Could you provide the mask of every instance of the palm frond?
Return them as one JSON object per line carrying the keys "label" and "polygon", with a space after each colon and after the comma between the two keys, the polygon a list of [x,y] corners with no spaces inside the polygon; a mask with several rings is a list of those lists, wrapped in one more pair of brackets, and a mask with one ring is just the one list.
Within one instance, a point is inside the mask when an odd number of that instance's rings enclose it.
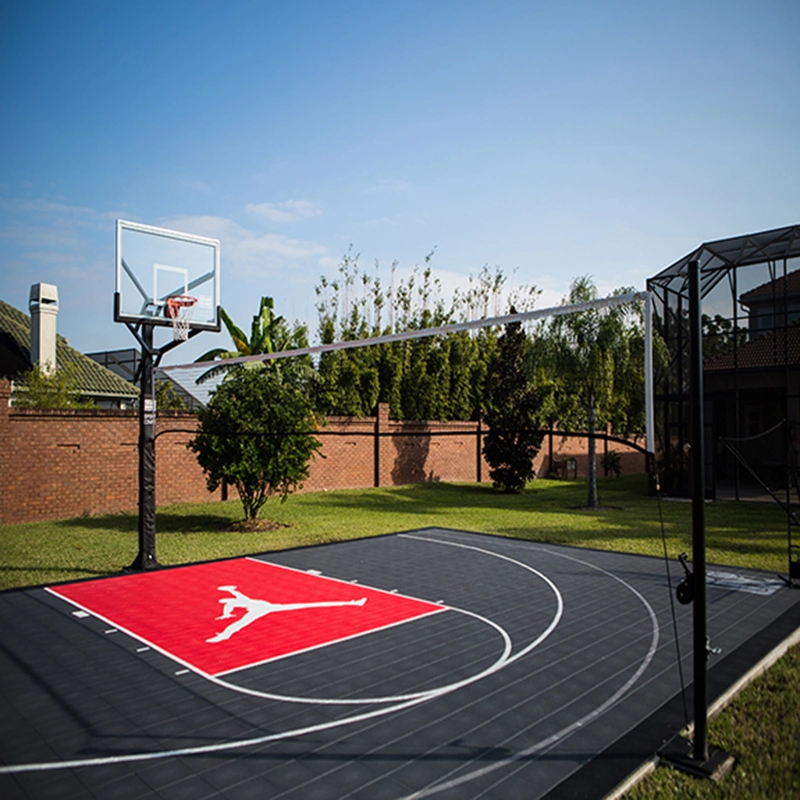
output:
{"label": "palm frond", "polygon": [[247,343],[247,338],[243,331],[234,323],[224,309],[225,308],[220,308],[220,315],[232,340],[237,349],[240,349],[240,343]]}
{"label": "palm frond", "polygon": [[[197,385],[201,385],[212,379],[224,374],[235,367],[235,364],[226,364],[223,360],[219,364],[210,368],[194,380]],[[238,354],[231,354],[231,358]]]}
{"label": "palm frond", "polygon": [[213,360],[224,357],[225,354],[229,352],[221,348],[215,348],[209,351],[208,351],[195,359],[194,363],[200,363]]}

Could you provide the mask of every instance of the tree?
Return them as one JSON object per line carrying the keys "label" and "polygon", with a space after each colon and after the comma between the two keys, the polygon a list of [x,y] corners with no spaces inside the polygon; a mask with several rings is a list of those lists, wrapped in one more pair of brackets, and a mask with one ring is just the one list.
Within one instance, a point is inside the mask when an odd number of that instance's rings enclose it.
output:
{"label": "tree", "polygon": [[14,397],[14,405],[21,408],[89,408],[95,405],[91,399],[82,399],[75,367],[72,363],[57,368],[51,375],[41,370],[38,364],[34,365],[20,376],[15,382],[17,390]]}
{"label": "tree", "polygon": [[155,381],[155,386],[156,406],[159,411],[184,411],[188,410],[185,400],[175,391],[173,383],[168,379]]}
{"label": "tree", "polygon": [[[305,326],[296,324],[291,332],[283,317],[275,314],[273,297],[261,297],[259,312],[252,318],[250,338],[232,321],[224,309],[220,308],[220,316],[233,342],[234,349],[215,348],[205,353],[196,359],[196,363],[220,359],[221,363],[210,368],[197,378],[196,383],[200,384],[227,372],[236,365],[226,364],[226,360],[246,356],[277,352],[281,350],[306,347],[308,343]],[[255,367],[262,368],[263,362],[256,362]]]}
{"label": "tree", "polygon": [[733,321],[717,314],[712,317],[706,314],[702,314],[701,320],[703,332],[703,355],[704,361],[710,360],[723,353],[733,350],[735,346],[742,347],[747,341],[748,329],[734,325]]}
{"label": "tree", "polygon": [[[375,402],[388,402],[393,419],[475,419],[482,405],[488,367],[497,345],[498,330],[490,328],[471,333],[467,332],[322,354],[319,361],[320,379],[315,388],[315,408],[323,413],[362,416],[372,412]],[[405,279],[396,276],[397,262],[392,263],[390,285],[385,290],[377,273],[380,264],[375,264],[376,274],[362,270],[352,249],[343,257],[336,280],[321,279],[317,288],[320,342],[324,344],[429,328],[498,314],[505,295],[525,311],[533,305],[540,292],[536,287],[523,286],[507,292],[504,273],[485,266],[464,292],[457,289],[446,302],[441,283],[432,270],[433,251]]]}
{"label": "tree", "polygon": [[534,477],[533,460],[539,450],[543,436],[538,430],[541,398],[531,379],[532,371],[530,342],[519,322],[506,325],[498,344],[498,353],[490,368],[488,381],[486,419],[490,429],[484,440],[483,452],[491,468],[490,473],[494,487],[507,493],[520,493],[528,481]]}
{"label": "tree", "polygon": [[[595,434],[597,426],[611,419],[615,411],[615,397],[624,395],[624,387],[632,381],[632,374],[629,369],[631,340],[625,322],[627,310],[623,307],[603,310],[594,308],[557,317],[552,322],[548,333],[554,359],[552,366],[560,382],[559,421],[572,428],[579,419],[579,411],[585,414],[586,429],[588,433],[588,483],[587,508],[598,507]],[[597,300],[597,289],[589,276],[583,276],[572,282],[567,303],[574,304]]]}
{"label": "tree", "polygon": [[308,461],[322,445],[313,435],[317,425],[306,392],[302,389],[295,370],[251,370],[240,368],[230,372],[227,379],[217,389],[207,407],[198,412],[200,431],[188,446],[198,455],[198,461],[206,474],[208,488],[212,492],[224,481],[235,486],[241,499],[246,519],[251,520],[257,518],[259,511],[270,496],[278,494],[283,502],[309,475]]}

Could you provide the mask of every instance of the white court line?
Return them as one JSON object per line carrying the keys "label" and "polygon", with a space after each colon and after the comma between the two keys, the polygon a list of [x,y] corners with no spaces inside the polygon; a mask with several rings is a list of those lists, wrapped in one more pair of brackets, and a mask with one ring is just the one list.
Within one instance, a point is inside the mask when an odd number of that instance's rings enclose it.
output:
{"label": "white court line", "polygon": [[513,645],[507,632],[495,622],[473,612],[452,607],[447,609],[470,616],[496,629],[504,641],[504,648],[502,654],[492,665],[481,672],[460,681],[423,691],[402,695],[373,697],[369,698],[331,698],[287,696],[250,689],[227,682],[212,676],[207,676],[209,680],[228,689],[261,698],[286,702],[331,705],[369,705],[400,702],[415,699],[427,699],[447,693],[487,677],[505,666],[509,661]]}
{"label": "white court line", "polygon": [[[381,588],[366,585],[361,587],[380,594],[396,596],[432,606],[438,604],[441,608],[366,631],[328,641],[289,653],[253,662],[215,674],[220,675],[231,674],[295,655],[330,646],[358,637],[406,623],[448,610],[444,603],[437,603],[403,594],[393,594]],[[53,587],[44,587],[46,591],[61,600],[71,604],[81,610],[86,617],[94,617],[115,627],[105,631],[106,635],[120,630],[130,637],[153,649],[182,666],[210,681],[215,681],[215,676],[204,671],[191,662],[160,646],[144,636],[118,624],[112,619],[73,599],[59,593],[58,589]],[[263,566],[276,568],[303,575],[308,575],[309,571],[282,565],[248,556],[241,559]],[[290,698],[277,695],[273,696],[263,695],[263,697],[291,702],[325,702],[316,698],[305,701],[301,699],[294,700]],[[350,585],[352,583],[320,574],[314,576],[333,583]],[[245,691],[230,684],[225,686],[236,691]]]}
{"label": "white court line", "polygon": [[[263,665],[328,647],[383,631],[436,615],[449,610],[445,605],[441,608],[401,620],[335,639],[295,650],[278,656],[274,656],[216,673],[212,675],[198,668],[193,668],[202,677],[238,691],[242,690],[235,684],[228,684],[218,676],[235,674]],[[328,703],[337,702],[334,700],[319,698],[294,698],[287,696],[263,694],[257,696],[289,702]],[[384,702],[379,699],[375,702]]]}
{"label": "white court line", "polygon": [[[642,603],[647,610],[651,620],[652,634],[650,647],[644,659],[632,677],[603,703],[587,714],[548,737],[523,750],[461,776],[437,783],[402,798],[402,800],[418,800],[452,789],[493,772],[501,768],[520,761],[552,747],[579,729],[594,721],[615,705],[637,682],[654,658],[658,645],[660,628],[656,615],[652,607],[639,591],[624,580],[604,569],[576,557],[542,548],[536,548],[554,556],[568,559],[598,571],[615,580],[631,591]],[[439,544],[456,546],[483,552],[482,548],[460,543],[417,536],[411,536],[424,541],[431,541]],[[511,561],[515,560],[497,553],[498,557]]]}
{"label": "white court line", "polygon": [[[252,556],[244,556],[244,560],[265,566],[281,569],[307,576],[310,574],[319,579],[342,585],[358,584],[358,579],[347,579],[335,578],[324,574],[318,571],[302,569],[262,559]],[[432,605],[444,605],[441,601],[434,603],[431,601],[400,593],[395,590],[387,590],[367,584],[359,584],[359,587],[368,589],[377,593],[389,595],[390,594],[420,603]]]}
{"label": "white court line", "polygon": [[[99,766],[223,752],[249,747],[320,732],[345,725],[350,725],[404,710],[442,696],[486,677],[483,672],[450,686],[432,690],[424,695],[381,708],[347,717],[292,730],[241,740],[153,752],[130,753],[90,758],[72,759],[61,761],[6,765],[0,768],[0,774],[13,774]],[[504,555],[480,548],[463,545],[453,545],[469,548],[511,562],[543,579],[553,590],[557,599],[557,611],[547,629],[535,640],[518,653],[506,659],[494,672],[512,663],[547,639],[557,626],[563,613],[563,599],[554,582],[527,564]],[[416,536],[407,536],[425,541],[436,542]],[[56,593],[51,592],[62,599],[67,600]],[[442,544],[455,544],[446,542],[438,542]]]}
{"label": "white court line", "polygon": [[[428,787],[404,799],[429,796],[451,788],[456,788],[464,783],[511,764],[518,763],[536,753],[540,753],[553,747],[569,735],[608,711],[624,694],[630,690],[652,661],[658,646],[659,636],[659,628],[656,615],[651,606],[641,594],[628,583],[602,568],[576,558],[541,547],[536,547],[548,554],[573,560],[604,573],[631,590],[642,602],[649,612],[653,632],[650,649],[636,673],[626,684],[606,701],[591,712],[555,734],[531,747],[523,753],[519,753],[497,762],[488,768],[474,771],[458,778],[453,778],[445,783]],[[505,560],[535,572],[534,568],[505,555],[473,545],[410,534],[400,534],[403,538],[408,538],[471,550]],[[370,755],[389,745],[398,743],[398,738],[391,742],[378,745],[365,755]],[[324,778],[329,778],[334,773],[347,767],[342,765],[325,774]],[[506,740],[496,744],[499,748],[521,733],[518,731]],[[398,771],[401,766],[386,772],[383,777],[388,777]],[[435,752],[435,747],[417,757],[422,758]],[[361,792],[381,779],[377,779],[361,787]],[[579,699],[593,690],[589,689],[573,701]],[[613,679],[617,675],[612,675],[607,680]],[[304,784],[294,789],[302,789]],[[513,660],[523,654],[519,653]],[[451,715],[459,712],[454,710]]]}

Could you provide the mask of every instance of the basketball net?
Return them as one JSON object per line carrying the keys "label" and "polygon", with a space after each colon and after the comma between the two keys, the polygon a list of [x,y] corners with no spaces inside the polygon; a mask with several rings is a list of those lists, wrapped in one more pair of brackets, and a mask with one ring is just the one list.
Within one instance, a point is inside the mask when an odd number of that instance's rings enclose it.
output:
{"label": "basketball net", "polygon": [[187,295],[175,295],[167,298],[165,305],[165,315],[172,321],[173,333],[173,339],[176,341],[185,341],[188,339],[190,324],[194,308],[197,301],[195,297]]}

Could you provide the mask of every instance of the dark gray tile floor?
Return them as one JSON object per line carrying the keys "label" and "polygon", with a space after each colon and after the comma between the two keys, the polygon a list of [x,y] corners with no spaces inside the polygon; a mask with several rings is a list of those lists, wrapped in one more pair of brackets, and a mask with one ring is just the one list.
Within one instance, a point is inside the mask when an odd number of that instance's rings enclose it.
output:
{"label": "dark gray tile floor", "polygon": [[[0,795],[6,798],[222,797],[227,798],[487,798],[602,796],[648,757],[684,723],[664,563],[657,559],[559,547],[435,528],[261,556],[264,561],[447,605],[444,612],[225,675],[214,681],[193,671],[93,615],[74,616],[75,607],[41,588],[0,593]],[[800,592],[778,587],[772,594],[754,594],[722,586],[708,586],[708,629],[723,654],[710,662],[710,695],[717,695],[800,625]],[[691,682],[691,607],[678,607],[680,643],[687,682]],[[673,582],[682,578],[681,566],[672,564]]]}

